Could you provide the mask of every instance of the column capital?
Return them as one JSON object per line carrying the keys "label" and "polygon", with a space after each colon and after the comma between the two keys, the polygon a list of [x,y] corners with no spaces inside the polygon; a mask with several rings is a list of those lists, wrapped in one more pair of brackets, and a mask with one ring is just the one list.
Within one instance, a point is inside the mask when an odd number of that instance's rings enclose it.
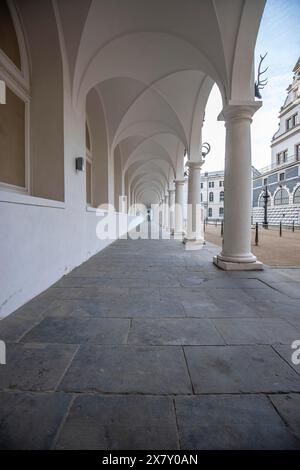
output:
{"label": "column capital", "polygon": [[175,179],[174,182],[176,186],[179,185],[183,185],[185,183],[185,179]]}
{"label": "column capital", "polygon": [[229,103],[224,106],[221,112],[218,117],[218,121],[223,121],[228,122],[236,120],[247,120],[251,122],[253,116],[257,110],[261,107],[262,103],[261,101],[234,102],[229,101]]}
{"label": "column capital", "polygon": [[205,162],[203,161],[205,160],[196,161],[192,161],[188,160],[185,165],[192,169],[201,169],[201,168]]}

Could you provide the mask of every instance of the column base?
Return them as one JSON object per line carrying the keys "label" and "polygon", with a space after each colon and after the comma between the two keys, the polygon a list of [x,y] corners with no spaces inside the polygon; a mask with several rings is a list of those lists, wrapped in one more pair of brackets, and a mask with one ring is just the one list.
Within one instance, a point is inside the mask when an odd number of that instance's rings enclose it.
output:
{"label": "column base", "polygon": [[184,237],[184,232],[173,231],[175,232],[173,233],[174,239],[181,240],[183,241]]}
{"label": "column base", "polygon": [[195,239],[191,240],[191,239],[184,238],[183,241],[186,250],[198,250],[202,249],[205,244],[205,240],[203,239]]}
{"label": "column base", "polygon": [[213,263],[218,267],[223,270],[228,271],[253,271],[264,270],[263,263],[256,260],[252,262],[234,262],[226,261],[222,259],[218,256],[214,256],[213,259]]}

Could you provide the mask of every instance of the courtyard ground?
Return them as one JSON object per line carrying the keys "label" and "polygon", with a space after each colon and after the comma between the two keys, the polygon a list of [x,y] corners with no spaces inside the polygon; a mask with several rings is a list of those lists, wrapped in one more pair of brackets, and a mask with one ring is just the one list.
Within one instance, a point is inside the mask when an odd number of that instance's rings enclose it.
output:
{"label": "courtyard ground", "polygon": [[228,449],[300,449],[300,366],[292,363],[292,342],[300,339],[300,269],[266,269],[262,272],[224,272],[212,265],[212,258],[220,249],[209,243],[200,251],[187,252],[178,240],[132,240],[120,239],[74,270],[42,294],[0,322],[0,338],[7,343],[7,364],[0,367],[0,448],[5,449]]}
{"label": "courtyard ground", "polygon": [[[255,246],[255,229],[252,230],[252,251],[260,261],[270,266],[296,266],[300,267],[300,230],[296,230],[293,233],[291,229],[286,229],[283,225],[282,237],[279,236],[279,227],[271,228],[267,230],[259,226],[259,241],[258,246]],[[205,231],[205,239],[210,242],[215,244],[221,246],[222,242],[221,233],[221,226],[207,225]]]}

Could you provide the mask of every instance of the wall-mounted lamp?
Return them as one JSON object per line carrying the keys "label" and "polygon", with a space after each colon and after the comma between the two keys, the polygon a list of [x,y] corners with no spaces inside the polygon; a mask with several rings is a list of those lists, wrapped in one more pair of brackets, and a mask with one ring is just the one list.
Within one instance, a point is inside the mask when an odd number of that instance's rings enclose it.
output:
{"label": "wall-mounted lamp", "polygon": [[82,157],[76,157],[75,160],[75,165],[76,171],[84,171],[84,158]]}

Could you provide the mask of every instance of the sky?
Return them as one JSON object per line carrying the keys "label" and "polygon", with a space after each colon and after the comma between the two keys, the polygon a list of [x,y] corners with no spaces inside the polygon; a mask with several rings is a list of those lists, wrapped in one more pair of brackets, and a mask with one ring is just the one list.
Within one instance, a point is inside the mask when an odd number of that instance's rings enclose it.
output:
{"label": "sky", "polygon": [[[258,169],[270,164],[271,160],[270,142],[272,137],[278,129],[278,114],[286,96],[286,89],[292,81],[292,70],[300,55],[300,0],[267,0],[258,35],[255,52],[255,70],[257,70],[260,54],[268,53],[264,62],[269,68],[265,75],[268,79],[268,84],[261,92],[263,100],[262,108],[255,113],[251,127],[252,143],[252,163]],[[222,108],[221,96],[218,88],[214,85],[207,105],[203,130],[203,142],[208,141],[211,145],[211,150],[203,167],[204,172],[224,169],[225,133],[224,123],[216,120],[218,115]]]}

